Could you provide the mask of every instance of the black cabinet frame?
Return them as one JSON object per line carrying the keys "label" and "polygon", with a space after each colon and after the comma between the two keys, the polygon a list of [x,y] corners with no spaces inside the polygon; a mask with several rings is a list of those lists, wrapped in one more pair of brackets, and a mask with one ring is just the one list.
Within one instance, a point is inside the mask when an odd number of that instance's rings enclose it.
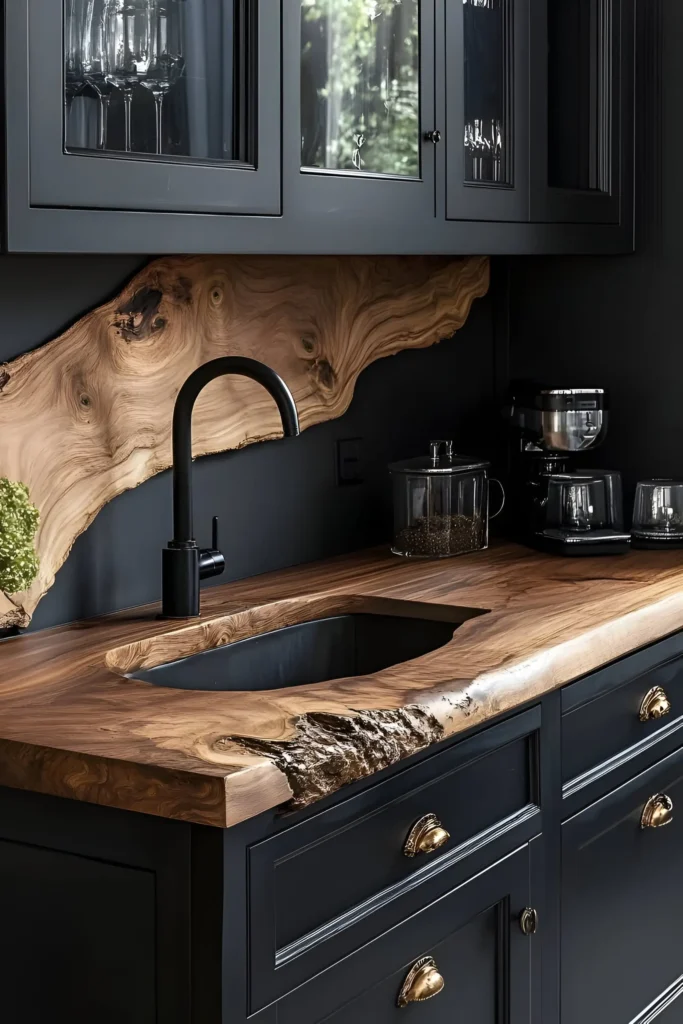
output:
{"label": "black cabinet frame", "polygon": [[443,43],[439,50],[437,85],[437,103],[446,105],[438,116],[446,125],[445,146],[441,155],[446,192],[446,218],[452,220],[528,222],[529,218],[529,61],[535,59],[534,51],[529,49],[529,0],[505,0],[506,43],[506,80],[508,119],[506,143],[512,150],[510,184],[497,184],[490,182],[469,182],[465,180],[465,155],[463,143],[465,119],[464,58],[464,21],[462,0],[438,0],[438,24],[442,25]]}
{"label": "black cabinet frame", "polygon": [[434,0],[419,0],[420,31],[420,176],[415,178],[349,171],[301,167],[301,0],[283,0],[283,130],[284,209],[295,211],[306,211],[306,219],[313,218],[320,224],[342,223],[352,253],[355,238],[363,238],[370,224],[372,232],[390,230],[394,220],[399,231],[419,229],[426,235],[432,232],[435,210],[435,145],[423,136],[435,127],[434,74]]}
{"label": "black cabinet frame", "polygon": [[[63,48],[63,0],[45,4],[29,0],[27,7],[29,176],[31,204],[36,206],[94,208],[192,213],[229,213],[280,214],[280,107],[278,91],[280,49],[278,0],[249,0],[254,38],[248,40],[247,60],[252,54],[257,64],[249,122],[254,128],[252,144],[254,163],[168,159],[135,155],[88,152],[64,152],[62,90],[54,85],[62,80]],[[18,88],[7,106],[21,100]],[[268,80],[270,88],[257,85]]]}
{"label": "black cabinet frame", "polygon": [[[634,149],[635,135],[635,0],[593,0],[610,22],[611,40],[605,40],[598,67],[585,69],[589,76],[600,72],[609,78],[609,88],[603,96],[595,144],[603,150],[600,187],[584,190],[553,187],[549,184],[549,155],[548,60],[540,59],[531,62],[531,156],[530,163],[531,219],[535,222],[602,224],[621,225],[627,238],[633,231]],[[547,51],[549,6],[554,0],[531,0],[531,51],[544,56]]]}

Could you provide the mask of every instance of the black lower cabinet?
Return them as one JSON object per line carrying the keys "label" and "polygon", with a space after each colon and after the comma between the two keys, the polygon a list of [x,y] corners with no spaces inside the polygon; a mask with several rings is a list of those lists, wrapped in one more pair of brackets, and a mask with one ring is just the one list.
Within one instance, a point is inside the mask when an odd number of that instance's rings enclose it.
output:
{"label": "black lower cabinet", "polygon": [[683,750],[679,750],[565,822],[562,828],[561,992],[562,1024],[639,1024],[654,1021],[683,1021],[683,815],[674,812],[683,805]]}
{"label": "black lower cabinet", "polygon": [[[681,1024],[683,1010],[683,752],[677,695],[683,656],[682,632],[511,714],[297,813],[269,812],[224,831],[0,787],[0,1023],[14,1024],[255,1024],[521,1024]],[[416,853],[413,837],[440,820],[438,844]]]}
{"label": "black lower cabinet", "polygon": [[[423,1003],[419,1018],[429,1024],[449,1024],[457,1019],[473,1024],[527,1024],[530,1018],[531,957],[530,944],[536,937],[524,934],[520,921],[531,899],[528,844],[411,917],[374,942],[362,947],[334,968],[321,975],[283,1001],[278,1009],[277,1024],[316,1024],[324,1020],[334,1024],[391,1024],[405,1021]],[[422,999],[425,984],[428,992],[436,992],[427,1000]]]}

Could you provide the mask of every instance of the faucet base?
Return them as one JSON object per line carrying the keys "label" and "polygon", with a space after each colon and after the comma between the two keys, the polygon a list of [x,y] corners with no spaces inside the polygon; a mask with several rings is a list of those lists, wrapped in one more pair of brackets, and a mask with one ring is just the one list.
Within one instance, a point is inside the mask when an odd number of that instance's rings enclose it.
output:
{"label": "faucet base", "polygon": [[165,547],[162,552],[162,618],[181,618],[198,617],[200,613],[199,570],[199,549],[195,545],[183,547]]}

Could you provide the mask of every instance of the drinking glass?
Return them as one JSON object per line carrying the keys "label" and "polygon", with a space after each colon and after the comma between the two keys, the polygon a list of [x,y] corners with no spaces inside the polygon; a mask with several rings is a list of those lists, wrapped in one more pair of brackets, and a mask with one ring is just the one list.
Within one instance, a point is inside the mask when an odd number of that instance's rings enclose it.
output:
{"label": "drinking glass", "polygon": [[88,0],[84,28],[84,40],[83,44],[84,56],[84,79],[97,96],[99,102],[98,149],[105,150],[107,142],[107,125],[110,97],[114,86],[109,79],[110,66],[109,62],[110,56],[106,35],[105,16],[108,0]]}
{"label": "drinking glass", "polygon": [[637,484],[632,525],[632,537],[634,542],[654,547],[669,545],[680,546],[683,541],[683,481],[668,479],[653,479],[641,481]]}
{"label": "drinking glass", "polygon": [[149,69],[151,48],[151,23],[153,0],[105,0],[103,19],[103,30],[106,52],[106,68],[105,81],[122,92],[124,101],[125,135],[124,149],[128,153],[132,152],[131,125],[131,108],[134,88],[143,81]]}
{"label": "drinking glass", "polygon": [[66,0],[65,11],[64,37],[65,55],[65,90],[64,94],[66,113],[67,117],[74,97],[79,94],[85,85],[83,61],[83,39],[87,8],[93,0]]}
{"label": "drinking glass", "polygon": [[156,115],[156,154],[161,155],[163,150],[162,137],[162,120],[164,99],[168,92],[182,74],[184,69],[184,60],[182,52],[182,22],[176,0],[150,0],[150,59],[144,77],[140,79],[140,84],[151,92],[154,98]]}

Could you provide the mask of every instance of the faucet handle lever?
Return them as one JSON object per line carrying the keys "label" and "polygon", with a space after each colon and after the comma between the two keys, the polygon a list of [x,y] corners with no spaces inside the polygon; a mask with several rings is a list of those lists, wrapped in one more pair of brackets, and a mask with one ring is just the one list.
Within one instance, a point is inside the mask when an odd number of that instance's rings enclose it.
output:
{"label": "faucet handle lever", "polygon": [[208,578],[222,574],[225,569],[225,558],[219,547],[218,517],[214,516],[212,520],[212,547],[209,549],[202,549],[199,553],[199,571],[200,579]]}

